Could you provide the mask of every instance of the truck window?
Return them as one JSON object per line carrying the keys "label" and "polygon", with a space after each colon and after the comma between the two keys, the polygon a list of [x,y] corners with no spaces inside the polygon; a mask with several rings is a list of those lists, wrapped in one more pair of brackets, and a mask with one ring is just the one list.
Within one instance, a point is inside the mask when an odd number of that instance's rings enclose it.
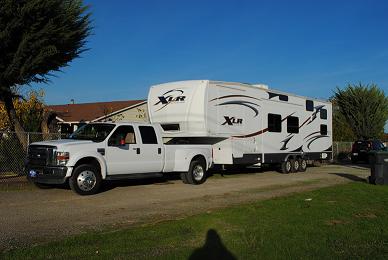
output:
{"label": "truck window", "polygon": [[277,114],[268,114],[268,131],[271,132],[281,132],[281,115]]}
{"label": "truck window", "polygon": [[136,139],[134,130],[132,126],[119,126],[108,140],[108,146],[117,146],[129,144],[134,144],[136,143]]}
{"label": "truck window", "polygon": [[140,133],[141,135],[143,145],[144,144],[157,144],[157,139],[154,128],[150,126],[139,126]]}
{"label": "truck window", "polygon": [[306,100],[306,110],[309,111],[314,111],[314,102],[311,100]]}
{"label": "truck window", "polygon": [[325,109],[321,109],[320,112],[320,118],[323,119],[327,119],[327,110]]}
{"label": "truck window", "polygon": [[288,117],[287,118],[287,132],[290,133],[299,133],[299,118],[297,117],[290,116]]}
{"label": "truck window", "polygon": [[320,127],[320,134],[323,135],[327,135],[327,125],[321,124]]}

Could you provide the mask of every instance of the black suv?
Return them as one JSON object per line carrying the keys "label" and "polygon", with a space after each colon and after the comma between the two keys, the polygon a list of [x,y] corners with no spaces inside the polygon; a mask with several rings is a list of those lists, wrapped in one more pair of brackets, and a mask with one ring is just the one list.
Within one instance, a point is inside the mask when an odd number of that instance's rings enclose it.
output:
{"label": "black suv", "polygon": [[381,141],[377,140],[360,140],[353,143],[352,148],[351,159],[353,163],[355,163],[359,161],[362,161],[369,162],[369,157],[368,153],[373,150],[375,151],[379,151],[386,150],[385,146],[384,145]]}

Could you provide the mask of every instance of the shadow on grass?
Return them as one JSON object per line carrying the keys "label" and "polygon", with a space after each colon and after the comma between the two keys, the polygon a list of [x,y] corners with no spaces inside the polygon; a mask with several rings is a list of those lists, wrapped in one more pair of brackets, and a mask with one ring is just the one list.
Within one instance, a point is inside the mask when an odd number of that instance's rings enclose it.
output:
{"label": "shadow on grass", "polygon": [[368,169],[370,168],[370,164],[368,163],[360,163],[344,162],[336,162],[332,164],[337,165],[339,165],[352,168],[361,169]]}
{"label": "shadow on grass", "polygon": [[205,244],[200,248],[195,249],[189,258],[189,260],[193,260],[214,259],[233,260],[237,259],[223,244],[221,239],[218,233],[213,229],[209,229],[207,233]]}
{"label": "shadow on grass", "polygon": [[366,183],[367,182],[366,179],[360,177],[355,175],[344,173],[328,173],[332,175],[336,175],[353,181],[358,182],[362,182]]}

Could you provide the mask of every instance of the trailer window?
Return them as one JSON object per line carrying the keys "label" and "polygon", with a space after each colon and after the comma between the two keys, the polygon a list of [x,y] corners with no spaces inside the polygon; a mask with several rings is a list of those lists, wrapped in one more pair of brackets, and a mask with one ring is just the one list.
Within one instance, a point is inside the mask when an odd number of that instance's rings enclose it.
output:
{"label": "trailer window", "polygon": [[139,126],[140,133],[141,135],[143,145],[144,144],[157,144],[157,139],[154,128],[150,126]]}
{"label": "trailer window", "polygon": [[306,110],[309,111],[314,111],[314,102],[311,100],[306,100]]}
{"label": "trailer window", "polygon": [[320,134],[323,135],[327,135],[327,125],[321,124],[320,127]]}
{"label": "trailer window", "polygon": [[268,131],[271,132],[281,132],[281,115],[277,114],[268,114]]}
{"label": "trailer window", "polygon": [[320,118],[323,119],[327,119],[327,110],[325,109],[321,109],[320,112]]}
{"label": "trailer window", "polygon": [[288,96],[286,95],[279,95],[279,100],[284,101],[288,101]]}
{"label": "trailer window", "polygon": [[290,116],[288,117],[287,118],[287,132],[290,133],[299,133],[299,118],[297,117]]}
{"label": "trailer window", "polygon": [[180,125],[178,124],[162,124],[161,126],[164,131],[179,131],[180,129]]}

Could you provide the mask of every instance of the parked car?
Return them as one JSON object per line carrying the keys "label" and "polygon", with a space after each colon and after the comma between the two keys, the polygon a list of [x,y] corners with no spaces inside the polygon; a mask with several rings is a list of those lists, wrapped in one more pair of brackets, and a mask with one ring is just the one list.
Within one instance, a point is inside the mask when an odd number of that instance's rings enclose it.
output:
{"label": "parked car", "polygon": [[353,143],[352,148],[351,159],[353,163],[356,163],[360,161],[369,162],[369,152],[372,151],[379,151],[386,150],[386,148],[383,143],[379,140],[358,140]]}

